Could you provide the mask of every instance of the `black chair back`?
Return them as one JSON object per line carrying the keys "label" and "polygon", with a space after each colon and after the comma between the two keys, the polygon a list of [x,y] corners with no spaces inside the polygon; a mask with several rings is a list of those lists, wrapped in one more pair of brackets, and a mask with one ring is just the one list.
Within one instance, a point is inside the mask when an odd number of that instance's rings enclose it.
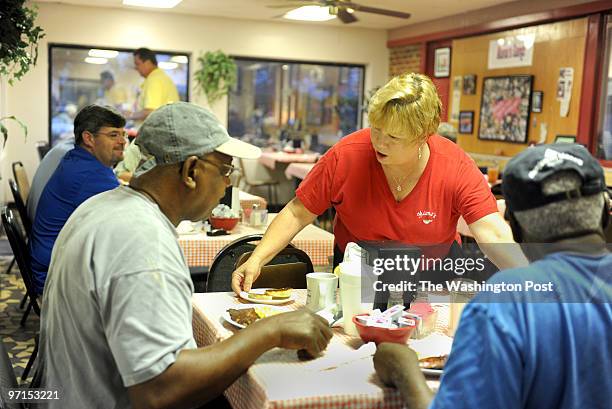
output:
{"label": "black chair back", "polygon": [[18,386],[17,380],[6,348],[3,341],[0,338],[0,392],[0,408],[5,409],[22,409],[24,406],[20,403],[16,403],[12,401],[5,400],[8,390],[16,390]]}
{"label": "black chair back", "polygon": [[[309,256],[302,250],[295,248],[286,248],[277,254],[270,264],[263,266],[257,279],[253,284],[253,288],[273,288],[290,287],[296,289],[306,289],[307,285],[306,274],[313,272],[314,268]],[[248,252],[241,255],[236,264],[235,268],[237,268],[249,259],[253,252]]]}
{"label": "black chair back", "polygon": [[18,187],[15,181],[9,179],[9,184],[14,200],[17,209],[25,230],[26,232],[26,237],[29,237],[31,233],[32,225],[31,221],[28,215],[26,206]]}
{"label": "black chair back", "polygon": [[[210,267],[207,279],[206,292],[219,292],[232,291],[231,286],[231,275],[235,268],[240,257],[245,253],[253,251],[256,246],[256,242],[260,241],[263,235],[257,234],[240,238],[231,243],[226,246],[218,253]],[[267,264],[270,265],[304,262],[312,273],[313,270],[312,263],[307,255],[289,243],[287,249],[299,250],[296,252],[286,252],[282,251]]]}
{"label": "black chair back", "polygon": [[42,160],[46,154],[51,149],[50,144],[44,141],[40,141],[36,143],[36,147],[39,155],[40,160]]}
{"label": "black chair back", "polygon": [[1,212],[2,223],[22,276],[26,289],[26,291],[31,301],[35,313],[40,316],[40,309],[37,301],[38,295],[34,289],[32,274],[29,261],[30,257],[26,242],[23,234],[10,208],[4,206]]}

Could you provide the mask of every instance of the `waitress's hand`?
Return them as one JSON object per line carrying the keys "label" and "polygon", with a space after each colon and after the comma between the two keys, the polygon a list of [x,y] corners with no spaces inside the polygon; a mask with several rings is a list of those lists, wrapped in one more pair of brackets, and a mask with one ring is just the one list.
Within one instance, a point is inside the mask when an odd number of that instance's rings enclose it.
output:
{"label": "waitress's hand", "polygon": [[250,292],[253,283],[260,274],[262,265],[261,261],[253,257],[251,257],[232,273],[232,281],[231,283],[233,291],[238,295],[241,291]]}

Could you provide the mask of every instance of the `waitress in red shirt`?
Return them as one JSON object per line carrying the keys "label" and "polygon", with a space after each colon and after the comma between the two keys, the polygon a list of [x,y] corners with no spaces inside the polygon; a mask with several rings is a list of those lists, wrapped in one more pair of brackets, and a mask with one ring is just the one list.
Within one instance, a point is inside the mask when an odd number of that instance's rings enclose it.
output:
{"label": "waitress in red shirt", "polygon": [[[440,121],[441,103],[433,82],[425,75],[410,73],[393,78],[372,97],[368,114],[371,126],[347,136],[332,147],[317,163],[296,191],[296,197],[284,207],[267,230],[262,240],[246,263],[233,272],[232,287],[235,292],[249,291],[261,268],[291,241],[296,234],[332,205],[336,211],[334,230],[336,250],[343,252],[347,243],[365,240],[393,240],[411,244],[449,244],[459,238],[456,228],[459,216],[463,216],[477,242],[481,244],[513,242],[511,230],[498,211],[495,199],[488,185],[473,160],[455,144],[435,133]],[[500,268],[512,267],[525,261],[501,251],[503,246],[481,246],[482,250]]]}

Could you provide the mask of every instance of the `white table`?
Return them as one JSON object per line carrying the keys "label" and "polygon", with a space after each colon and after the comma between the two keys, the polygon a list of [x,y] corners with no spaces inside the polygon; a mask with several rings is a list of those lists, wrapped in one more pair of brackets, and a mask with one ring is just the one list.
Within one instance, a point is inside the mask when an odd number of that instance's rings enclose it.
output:
{"label": "white table", "polygon": [[[374,370],[370,347],[357,351],[363,344],[360,338],[346,335],[341,328],[334,328],[334,335],[323,357],[310,361],[299,360],[295,351],[280,349],[274,349],[264,354],[235,382],[224,393],[234,409],[290,408],[295,409],[330,408],[355,408],[366,409],[403,408],[403,403],[397,390],[385,387],[380,381]],[[192,296],[194,337],[199,347],[219,342],[230,337],[238,330],[221,317],[228,308],[241,304],[233,293],[199,293]],[[293,310],[305,305],[306,298],[306,290],[293,290],[297,300],[286,308]],[[427,384],[434,389],[438,389],[439,383],[438,379],[430,379]]]}

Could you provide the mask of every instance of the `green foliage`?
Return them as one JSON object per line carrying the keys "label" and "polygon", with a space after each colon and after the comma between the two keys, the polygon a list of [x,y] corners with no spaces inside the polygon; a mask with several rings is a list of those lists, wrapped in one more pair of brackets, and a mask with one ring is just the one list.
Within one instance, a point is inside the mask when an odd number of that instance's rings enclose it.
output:
{"label": "green foliage", "polygon": [[211,105],[229,92],[230,89],[236,84],[237,76],[237,68],[233,59],[219,50],[215,52],[207,52],[198,58],[199,68],[194,74],[195,80],[198,85],[197,92],[203,92]]}
{"label": "green foliage", "polygon": [[2,0],[2,6],[0,9],[0,75],[7,77],[10,85],[13,85],[15,80],[19,80],[28,72],[30,68],[36,64],[38,56],[38,41],[44,37],[43,29],[34,24],[37,16],[37,9],[35,6],[31,8],[24,6],[25,0]]}
{"label": "green foliage", "polygon": [[27,138],[28,132],[26,125],[14,116],[6,116],[8,117],[4,117],[0,118],[0,134],[2,135],[3,141],[2,147],[3,149],[5,145],[8,137],[8,130],[4,124],[2,122],[6,120],[12,120],[18,123],[21,127],[24,133],[24,137]]}

